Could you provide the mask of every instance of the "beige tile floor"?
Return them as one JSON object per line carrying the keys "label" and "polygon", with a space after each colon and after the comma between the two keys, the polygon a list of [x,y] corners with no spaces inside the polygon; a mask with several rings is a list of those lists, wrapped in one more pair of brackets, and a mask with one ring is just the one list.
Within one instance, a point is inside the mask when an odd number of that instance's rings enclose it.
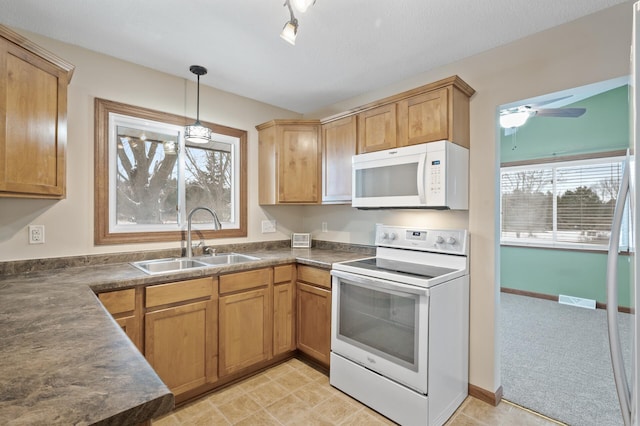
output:
{"label": "beige tile floor", "polygon": [[[371,426],[396,424],[334,388],[330,386],[327,376],[297,359],[293,359],[236,384],[201,398],[177,409],[165,416],[153,421],[153,426],[196,425],[275,425],[362,425]],[[470,397],[466,399],[458,410],[447,423],[448,426],[479,425],[515,425],[524,426],[555,425],[560,424],[504,401],[495,407]]]}

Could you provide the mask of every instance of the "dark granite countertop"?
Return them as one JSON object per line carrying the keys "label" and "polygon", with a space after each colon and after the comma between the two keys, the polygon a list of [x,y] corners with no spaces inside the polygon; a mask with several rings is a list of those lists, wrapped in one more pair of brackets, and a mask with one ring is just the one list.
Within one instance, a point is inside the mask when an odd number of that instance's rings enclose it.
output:
{"label": "dark granite countertop", "polygon": [[162,275],[148,275],[126,263],[74,267],[0,276],[0,394],[0,424],[23,425],[78,424],[136,424],[172,411],[174,403],[173,396],[143,357],[99,302],[94,293],[124,288],[162,283],[295,262],[330,269],[332,263],[366,257],[367,253],[321,249],[281,249],[242,252],[262,259],[246,263],[211,267]]}

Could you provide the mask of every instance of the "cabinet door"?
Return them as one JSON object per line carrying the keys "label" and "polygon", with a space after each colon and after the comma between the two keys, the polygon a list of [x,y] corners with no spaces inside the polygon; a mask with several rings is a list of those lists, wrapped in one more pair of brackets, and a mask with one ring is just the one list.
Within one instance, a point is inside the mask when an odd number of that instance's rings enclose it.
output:
{"label": "cabinet door", "polygon": [[215,382],[216,378],[215,338],[216,322],[216,310],[213,300],[208,300],[178,306],[147,313],[145,317],[145,355],[148,361],[163,381],[177,397],[186,392],[205,384]]}
{"label": "cabinet door", "polygon": [[67,80],[66,74],[47,61],[17,45],[0,38],[0,129],[0,195],[45,198],[63,198],[65,194],[65,172]]}
{"label": "cabinet door", "polygon": [[220,376],[224,376],[270,358],[272,333],[271,328],[272,324],[270,311],[269,288],[263,288],[219,297],[219,366]]}
{"label": "cabinet door", "polygon": [[363,112],[358,115],[358,153],[363,153],[388,149],[396,147],[397,142],[396,133],[396,104],[388,104]]}
{"label": "cabinet door", "polygon": [[142,337],[142,308],[137,306],[141,303],[142,298],[141,293],[142,289],[139,289],[138,295],[134,289],[121,290],[103,293],[97,295],[100,301],[131,340],[141,352],[143,352]]}
{"label": "cabinet door", "polygon": [[328,366],[330,361],[331,305],[331,291],[298,282],[297,287],[297,348],[304,353],[310,356],[320,362]]}
{"label": "cabinet door", "polygon": [[351,202],[352,182],[352,156],[356,154],[357,125],[356,116],[352,116],[322,125],[322,203],[347,203]]}
{"label": "cabinet door", "polygon": [[278,203],[318,203],[320,199],[320,162],[319,125],[280,125],[276,128],[278,148],[277,152],[278,174]]}
{"label": "cabinet door", "polygon": [[295,302],[295,284],[292,280],[284,283],[276,284],[273,289],[274,295],[273,302],[274,300],[273,349],[273,356],[290,351],[295,350],[295,314],[294,310]]}
{"label": "cabinet door", "polygon": [[418,144],[428,142],[441,140],[450,138],[449,129],[449,109],[448,96],[450,88],[443,88],[402,100],[398,104],[398,132],[399,136],[398,145],[400,146]]}

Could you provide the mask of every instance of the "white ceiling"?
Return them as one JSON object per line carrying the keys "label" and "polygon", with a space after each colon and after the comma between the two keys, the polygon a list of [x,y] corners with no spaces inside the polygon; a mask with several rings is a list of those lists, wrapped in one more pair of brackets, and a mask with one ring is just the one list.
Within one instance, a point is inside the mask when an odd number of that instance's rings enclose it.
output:
{"label": "white ceiling", "polygon": [[195,80],[195,76],[188,71],[191,64],[207,66],[209,73],[201,78],[200,83],[301,113],[307,113],[449,63],[624,2],[629,0],[320,0],[304,14],[296,13],[300,27],[295,47],[280,39],[279,34],[289,15],[283,0],[116,0],[98,1],[76,0],[0,0],[0,23],[60,40],[178,76]]}

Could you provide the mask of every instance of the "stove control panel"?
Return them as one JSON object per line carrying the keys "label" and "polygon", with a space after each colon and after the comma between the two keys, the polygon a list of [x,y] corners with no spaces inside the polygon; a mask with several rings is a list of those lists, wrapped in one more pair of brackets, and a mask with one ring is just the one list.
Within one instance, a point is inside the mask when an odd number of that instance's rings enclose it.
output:
{"label": "stove control panel", "polygon": [[376,246],[435,252],[451,254],[468,255],[468,230],[443,230],[390,226],[377,223],[376,228],[375,242]]}

